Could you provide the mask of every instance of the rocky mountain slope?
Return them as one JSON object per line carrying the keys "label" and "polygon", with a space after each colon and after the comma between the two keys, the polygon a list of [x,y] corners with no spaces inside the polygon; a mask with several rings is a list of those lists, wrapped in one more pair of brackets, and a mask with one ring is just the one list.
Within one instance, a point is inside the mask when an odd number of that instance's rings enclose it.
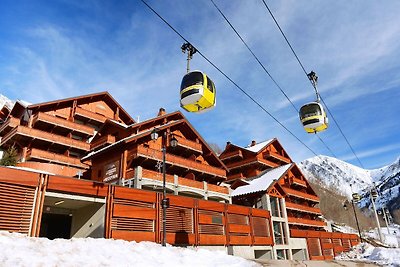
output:
{"label": "rocky mountain slope", "polygon": [[366,170],[332,157],[324,156],[318,156],[303,161],[298,164],[307,179],[311,182],[317,184],[321,187],[335,192],[340,195],[350,199],[352,193],[356,192],[360,194],[362,198],[358,206],[363,209],[368,210],[372,209],[369,191],[375,185],[379,195],[376,201],[377,210],[385,207],[390,210],[396,221],[400,221],[400,156],[396,161],[389,165],[375,170]]}

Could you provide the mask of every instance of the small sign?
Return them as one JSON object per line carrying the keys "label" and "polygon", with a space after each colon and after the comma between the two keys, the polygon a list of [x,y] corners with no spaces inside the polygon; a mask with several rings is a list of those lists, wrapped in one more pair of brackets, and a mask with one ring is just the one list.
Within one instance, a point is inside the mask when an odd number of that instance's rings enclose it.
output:
{"label": "small sign", "polygon": [[104,168],[104,175],[103,182],[108,182],[118,179],[119,171],[119,161],[116,161],[105,165]]}

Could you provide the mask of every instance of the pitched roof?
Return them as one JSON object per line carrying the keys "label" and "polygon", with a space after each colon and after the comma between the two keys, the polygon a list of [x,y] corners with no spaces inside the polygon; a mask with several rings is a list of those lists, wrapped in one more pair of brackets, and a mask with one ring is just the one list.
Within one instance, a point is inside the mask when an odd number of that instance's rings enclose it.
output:
{"label": "pitched roof", "polygon": [[78,103],[78,105],[88,103],[92,101],[102,100],[113,109],[119,108],[119,115],[122,120],[127,124],[131,124],[135,122],[135,121],[122,107],[107,91],[102,92],[85,95],[57,100],[46,102],[30,105],[27,108],[35,110],[37,109],[42,110],[47,108],[51,108],[55,105],[60,108],[69,106],[76,100]]}
{"label": "pitched roof", "polygon": [[[178,125],[184,125],[188,127],[192,132],[202,143],[206,147],[209,152],[208,155],[212,156],[211,159],[218,165],[227,170],[227,168],[225,165],[202,137],[195,129],[180,111],[176,111],[168,114],[158,116],[142,122],[133,124],[126,127],[131,131],[131,135],[112,144],[98,150],[90,153],[81,159],[81,161],[87,160],[93,157],[93,156],[104,152],[110,148],[122,143],[126,143],[134,141],[147,135],[150,135],[154,128],[157,128],[158,130],[162,130]],[[173,119],[165,124],[165,119]]]}
{"label": "pitched roof", "polygon": [[232,196],[236,196],[248,194],[262,191],[266,191],[274,181],[275,180],[279,180],[282,175],[286,173],[293,164],[288,164],[272,169],[266,171],[258,177],[250,181],[248,185],[243,186],[239,187],[232,192]]}

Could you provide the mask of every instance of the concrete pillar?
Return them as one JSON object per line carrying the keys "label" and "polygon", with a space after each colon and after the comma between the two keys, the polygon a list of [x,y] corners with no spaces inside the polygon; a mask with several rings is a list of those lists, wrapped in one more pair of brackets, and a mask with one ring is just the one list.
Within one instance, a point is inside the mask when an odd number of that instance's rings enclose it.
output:
{"label": "concrete pillar", "polygon": [[179,191],[179,178],[178,176],[174,174],[174,195],[178,195]]}
{"label": "concrete pillar", "polygon": [[134,184],[134,188],[141,189],[142,187],[142,182],[141,184],[142,178],[142,168],[141,166],[137,166],[135,170]]}
{"label": "concrete pillar", "polygon": [[203,181],[204,197],[205,200],[208,200],[208,185],[206,181]]}

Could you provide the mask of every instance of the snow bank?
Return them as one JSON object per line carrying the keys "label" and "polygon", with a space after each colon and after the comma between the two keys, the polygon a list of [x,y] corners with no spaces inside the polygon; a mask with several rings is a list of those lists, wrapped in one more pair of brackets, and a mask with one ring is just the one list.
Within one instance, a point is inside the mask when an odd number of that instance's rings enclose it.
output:
{"label": "snow bank", "polygon": [[11,233],[4,231],[0,231],[0,266],[8,267],[21,266],[106,266],[136,266],[157,267],[164,266],[168,267],[189,266],[193,267],[198,266],[200,267],[213,266],[245,267],[260,266],[257,264],[239,257],[229,256],[222,252],[209,251],[204,249],[194,250],[169,246],[165,247],[152,242],[129,242],[121,240],[85,238],[60,239],[50,240],[46,238],[34,238],[16,233]]}
{"label": "snow bank", "polygon": [[365,262],[372,262],[384,266],[400,267],[400,248],[390,248],[374,247],[367,243],[360,243],[360,244],[352,248],[349,252],[340,254],[334,258],[337,260],[355,260]]}

